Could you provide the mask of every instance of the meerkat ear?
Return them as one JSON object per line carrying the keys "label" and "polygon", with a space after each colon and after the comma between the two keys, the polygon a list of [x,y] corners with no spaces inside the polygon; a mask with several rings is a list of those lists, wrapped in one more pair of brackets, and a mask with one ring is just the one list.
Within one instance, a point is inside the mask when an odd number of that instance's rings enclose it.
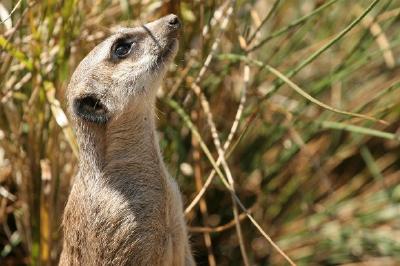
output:
{"label": "meerkat ear", "polygon": [[104,124],[108,121],[109,117],[108,111],[106,107],[96,96],[92,95],[87,95],[73,100],[73,110],[76,115],[85,120],[91,122],[99,124]]}

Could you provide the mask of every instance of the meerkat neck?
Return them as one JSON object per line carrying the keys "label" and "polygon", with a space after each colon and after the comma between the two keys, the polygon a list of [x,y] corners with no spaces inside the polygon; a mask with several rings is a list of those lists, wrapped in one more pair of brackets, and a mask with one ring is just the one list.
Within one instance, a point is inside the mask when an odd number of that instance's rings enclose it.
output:
{"label": "meerkat neck", "polygon": [[81,148],[81,171],[94,173],[94,176],[107,176],[116,174],[121,175],[125,173],[138,177],[141,175],[160,177],[165,176],[165,167],[161,158],[155,126],[155,116],[153,108],[144,108],[137,110],[127,110],[117,118],[113,119],[100,133],[100,130],[87,129],[88,132],[94,132],[94,134],[86,134],[85,142],[80,144]]}
{"label": "meerkat neck", "polygon": [[123,115],[111,122],[107,130],[107,147],[105,157],[106,164],[105,167],[107,171],[118,170],[126,171],[138,175],[146,172],[149,175],[159,175],[163,173],[164,166],[161,158],[155,126],[155,117],[153,108],[147,108],[143,110],[136,110],[128,111]]}
{"label": "meerkat neck", "polygon": [[87,125],[78,122],[77,130],[76,132],[79,145],[80,152],[79,161],[79,171],[82,173],[91,173],[92,176],[99,176],[99,175],[104,167],[105,144],[106,142],[104,132],[104,126],[102,125],[89,124]]}

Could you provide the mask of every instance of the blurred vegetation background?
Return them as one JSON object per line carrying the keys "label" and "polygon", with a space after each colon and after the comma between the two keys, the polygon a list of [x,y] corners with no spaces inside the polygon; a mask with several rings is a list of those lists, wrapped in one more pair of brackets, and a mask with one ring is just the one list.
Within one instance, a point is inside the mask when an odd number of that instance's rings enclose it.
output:
{"label": "blurred vegetation background", "polygon": [[[369,0],[355,1],[333,0],[262,0],[240,1],[225,0],[201,1],[72,0],[56,1],[5,0],[0,2],[0,173],[0,265],[56,265],[60,254],[62,233],[60,223],[71,180],[76,172],[78,153],[74,136],[64,112],[65,108],[64,94],[70,75],[83,57],[118,25],[134,26],[170,13],[179,14],[184,25],[179,54],[159,92],[158,109],[160,140],[165,159],[182,190],[196,259],[199,265],[289,265],[286,255],[298,265],[400,265],[400,2],[396,0]],[[269,242],[269,237],[282,250],[282,254]]]}

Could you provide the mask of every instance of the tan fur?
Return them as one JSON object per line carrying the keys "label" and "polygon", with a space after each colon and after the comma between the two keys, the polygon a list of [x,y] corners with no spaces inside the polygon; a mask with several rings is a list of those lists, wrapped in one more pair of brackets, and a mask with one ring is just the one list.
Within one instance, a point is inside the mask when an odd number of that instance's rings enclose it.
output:
{"label": "tan fur", "polygon": [[[70,107],[76,98],[88,94],[99,97],[111,116],[107,123],[99,124],[87,121],[76,115],[71,107],[70,112],[77,134],[80,150],[80,171],[74,182],[65,210],[63,221],[64,239],[60,265],[182,265],[195,265],[191,252],[184,218],[180,192],[175,182],[167,173],[160,154],[155,128],[154,102],[156,89],[165,73],[166,67],[172,60],[176,53],[177,47],[176,35],[166,25],[171,15],[141,27],[121,30],[98,45],[80,64],[72,77],[68,90],[68,98]],[[114,40],[126,35],[141,36],[130,57],[117,63],[108,61]],[[158,61],[160,53],[166,53],[165,57]]]}

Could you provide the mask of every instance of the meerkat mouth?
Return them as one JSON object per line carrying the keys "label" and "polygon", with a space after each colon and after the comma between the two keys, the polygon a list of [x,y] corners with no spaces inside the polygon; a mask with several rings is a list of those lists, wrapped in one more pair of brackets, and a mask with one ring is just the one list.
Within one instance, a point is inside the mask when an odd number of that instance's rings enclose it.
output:
{"label": "meerkat mouth", "polygon": [[178,39],[174,38],[168,44],[159,55],[157,59],[157,65],[168,63],[174,58],[177,52],[178,48]]}

